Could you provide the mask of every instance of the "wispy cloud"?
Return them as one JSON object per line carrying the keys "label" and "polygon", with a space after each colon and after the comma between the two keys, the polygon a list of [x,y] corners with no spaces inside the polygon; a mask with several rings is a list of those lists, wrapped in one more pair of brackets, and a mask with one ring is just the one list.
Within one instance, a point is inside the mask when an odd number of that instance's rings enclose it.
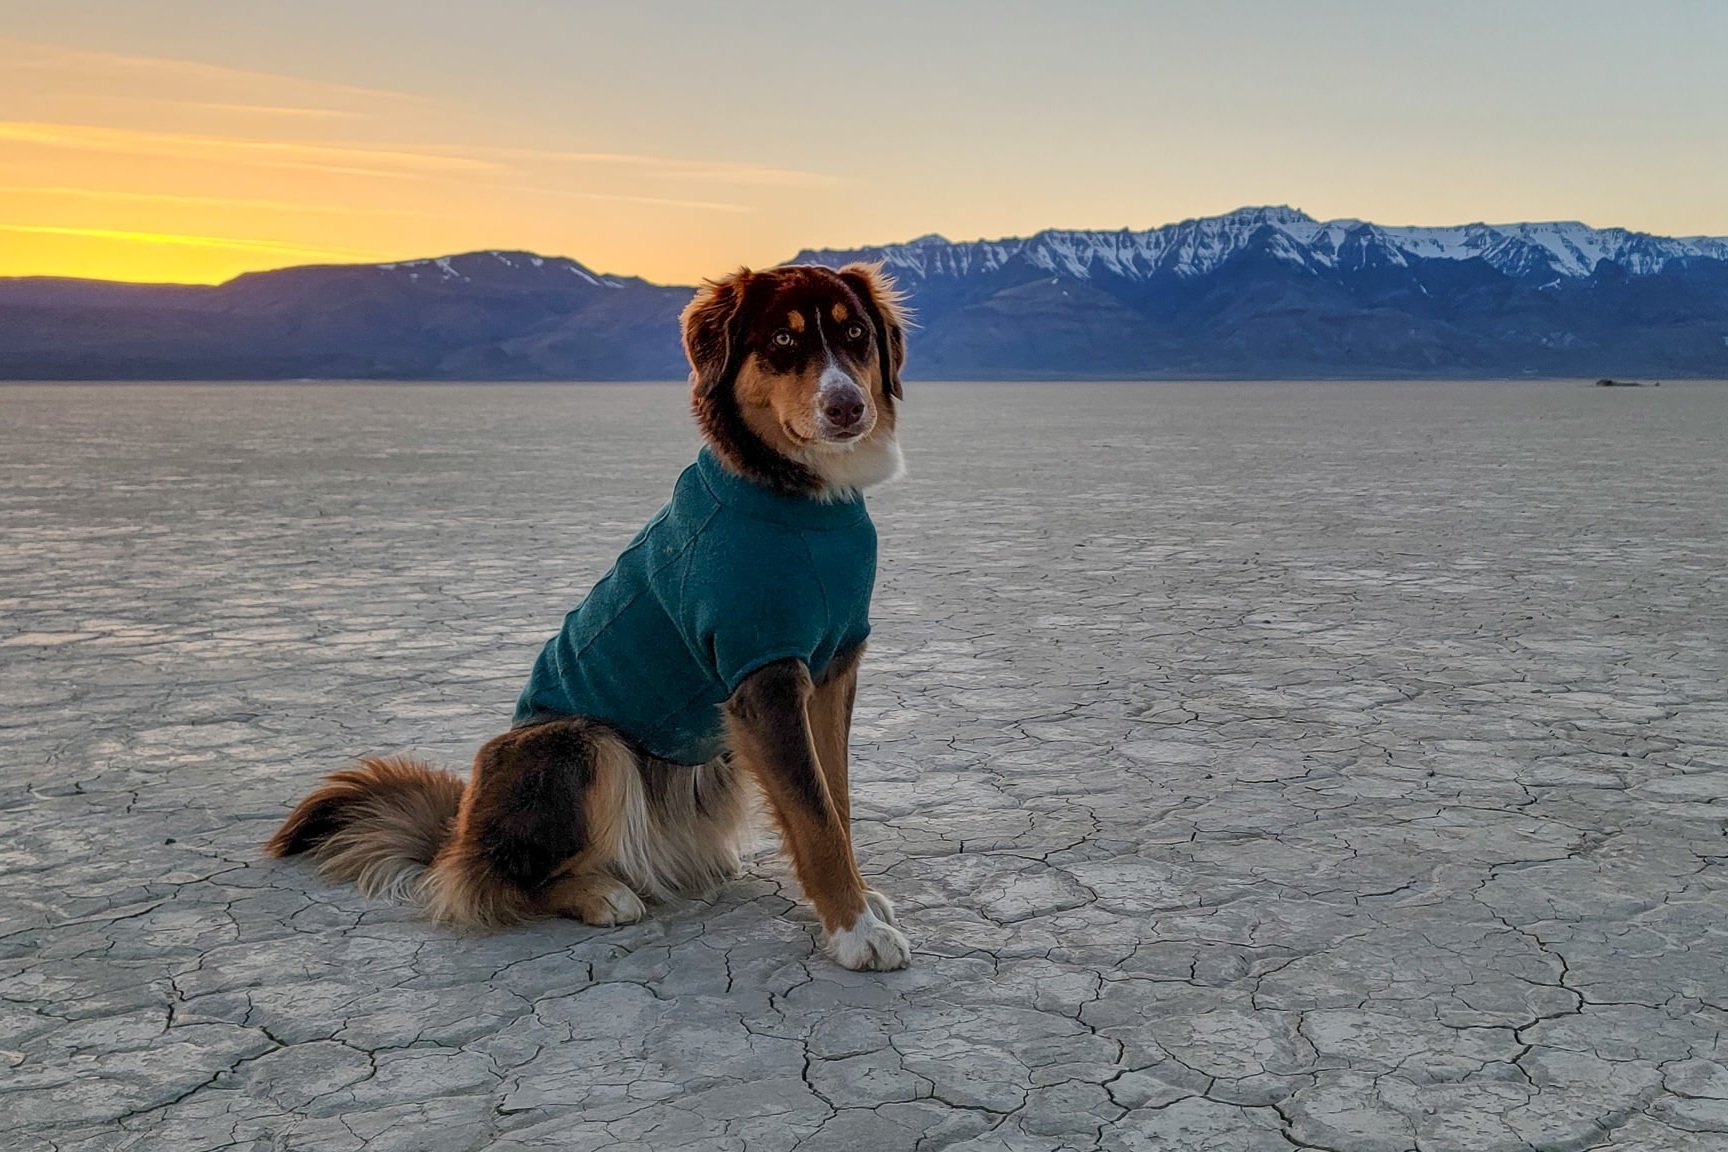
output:
{"label": "wispy cloud", "polygon": [[649,196],[577,191],[567,194],[584,199],[666,207],[689,208],[727,212],[744,213],[756,211],[752,206],[722,202]]}
{"label": "wispy cloud", "polygon": [[179,108],[193,109],[237,115],[324,121],[351,121],[364,119],[367,114],[353,109],[343,109],[197,100],[174,100],[164,99],[159,102],[171,104]]}
{"label": "wispy cloud", "polygon": [[0,224],[0,232],[60,236],[135,243],[259,253],[300,259],[373,260],[378,258],[375,253],[349,249],[315,247],[275,241],[182,234],[143,232],[106,229]]}
{"label": "wispy cloud", "polygon": [[[190,60],[89,50],[0,37],[0,76],[39,72],[40,80],[26,82],[29,91],[65,93],[129,109],[123,127],[106,113],[95,120],[61,111],[0,122],[0,144],[6,143],[379,176],[432,178],[514,170],[518,178],[567,180],[553,172],[598,176],[606,172],[664,187],[643,189],[595,188],[590,197],[725,211],[747,210],[720,198],[684,195],[698,186],[822,189],[845,183],[833,175],[769,164],[599,150],[491,144],[498,129],[446,98],[331,82]],[[290,125],[314,126],[325,121],[372,127],[414,125],[429,137],[424,143],[319,139],[316,132],[295,131]],[[188,132],[185,112],[236,117],[234,133]]]}
{"label": "wispy cloud", "polygon": [[147,131],[82,124],[0,121],[0,141],[51,147],[210,161],[221,161],[367,175],[405,176],[502,170],[503,164],[444,152]]}
{"label": "wispy cloud", "polygon": [[846,183],[841,178],[822,173],[740,162],[688,159],[647,154],[481,146],[466,150],[473,154],[532,161],[565,163],[581,166],[636,169],[651,175],[679,179],[736,184],[809,188],[832,187]]}
{"label": "wispy cloud", "polygon": [[516,185],[497,185],[494,190],[499,192],[518,193],[558,199],[575,199],[635,204],[673,208],[685,208],[733,213],[751,213],[758,210],[751,205],[700,199],[588,191],[556,185]]}
{"label": "wispy cloud", "polygon": [[240,208],[294,214],[436,218],[445,214],[398,207],[369,207],[356,205],[276,200],[266,198],[232,197],[137,192],[63,186],[21,185],[0,185],[0,196],[35,197],[60,201],[73,200],[163,205],[171,207],[214,208]]}
{"label": "wispy cloud", "polygon": [[168,80],[216,87],[230,92],[237,89],[270,90],[293,94],[316,103],[350,105],[356,100],[392,104],[430,105],[437,101],[432,97],[380,88],[330,82],[283,74],[219,65],[190,59],[159,57],[73,48],[61,45],[0,37],[0,63],[9,71],[69,72],[84,77],[131,77],[151,82]]}
{"label": "wispy cloud", "polygon": [[[843,181],[825,174],[736,162],[679,159],[655,155],[462,145],[370,146],[151,131],[84,124],[0,120],[0,141],[37,146],[392,177],[468,176],[528,169],[549,164],[631,171],[643,177],[687,182],[806,188],[835,186]],[[697,198],[591,192],[589,197],[742,211],[744,206]]]}

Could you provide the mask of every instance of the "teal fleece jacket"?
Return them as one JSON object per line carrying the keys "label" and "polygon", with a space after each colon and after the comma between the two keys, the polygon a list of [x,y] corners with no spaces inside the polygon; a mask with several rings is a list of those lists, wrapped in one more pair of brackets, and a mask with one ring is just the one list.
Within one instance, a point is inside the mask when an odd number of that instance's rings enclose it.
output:
{"label": "teal fleece jacket", "polygon": [[774,661],[796,657],[817,674],[838,654],[862,642],[869,633],[868,610],[875,572],[876,534],[862,498],[831,502],[786,495],[734,474],[706,448],[679,477],[670,500],[645,526],[544,647],[516,707],[517,727],[558,716],[587,716],[608,722],[656,757],[684,764],[704,763],[724,751],[721,705],[751,673]]}

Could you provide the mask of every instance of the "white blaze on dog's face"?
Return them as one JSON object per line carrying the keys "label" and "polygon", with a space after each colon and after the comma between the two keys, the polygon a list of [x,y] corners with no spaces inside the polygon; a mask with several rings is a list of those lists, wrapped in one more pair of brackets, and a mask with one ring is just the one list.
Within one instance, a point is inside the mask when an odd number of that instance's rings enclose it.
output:
{"label": "white blaze on dog's face", "polygon": [[859,265],[836,271],[816,266],[796,266],[734,276],[706,290],[717,304],[730,303],[725,367],[720,370],[721,383],[704,390],[701,337],[704,321],[701,295],[686,316],[687,341],[697,370],[698,406],[726,400],[713,394],[729,383],[730,399],[746,429],[768,449],[803,466],[823,483],[816,496],[837,496],[892,478],[900,471],[901,457],[895,435],[900,363],[904,354],[903,320],[892,285],[873,268]]}

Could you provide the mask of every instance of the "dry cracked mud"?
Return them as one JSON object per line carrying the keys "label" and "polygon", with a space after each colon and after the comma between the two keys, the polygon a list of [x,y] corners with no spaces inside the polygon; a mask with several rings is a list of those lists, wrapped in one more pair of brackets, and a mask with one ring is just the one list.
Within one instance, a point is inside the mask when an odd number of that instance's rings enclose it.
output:
{"label": "dry cracked mud", "polygon": [[366,751],[414,749],[456,767],[502,726],[538,644],[661,499],[694,446],[676,386],[10,386],[0,390],[0,1121],[13,1152],[417,1149],[1362,1152],[1723,1152],[1728,1139],[1728,386],[1674,383],[1654,392],[1524,383],[911,385],[905,410],[911,475],[873,498],[884,554],[856,731],[855,815],[864,871],[898,901],[917,954],[904,973],[850,974],[823,960],[785,867],[765,839],[744,880],[613,931],[551,921],[491,936],[459,936],[260,855],[259,843],[312,780]]}

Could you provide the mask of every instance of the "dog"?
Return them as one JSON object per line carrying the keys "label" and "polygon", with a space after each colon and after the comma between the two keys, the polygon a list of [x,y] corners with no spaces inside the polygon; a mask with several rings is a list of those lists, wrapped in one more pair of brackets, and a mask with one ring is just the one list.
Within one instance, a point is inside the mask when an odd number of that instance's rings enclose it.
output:
{"label": "dog", "polygon": [[691,371],[691,409],[705,444],[671,496],[543,648],[519,700],[512,728],[479,749],[468,781],[406,756],[371,757],[328,777],[295,808],[266,846],[275,857],[310,853],[325,877],[415,902],[437,921],[492,928],[540,915],[564,915],[598,926],[635,922],[649,901],[702,893],[740,874],[753,780],[777,822],[797,878],[821,923],[826,953],[848,969],[893,970],[907,965],[911,952],[890,900],[862,879],[851,840],[848,743],[875,568],[876,538],[861,492],[899,475],[903,464],[896,436],[908,318],[895,284],[874,265],[795,266],[737,273],[703,284],[680,317]]}

